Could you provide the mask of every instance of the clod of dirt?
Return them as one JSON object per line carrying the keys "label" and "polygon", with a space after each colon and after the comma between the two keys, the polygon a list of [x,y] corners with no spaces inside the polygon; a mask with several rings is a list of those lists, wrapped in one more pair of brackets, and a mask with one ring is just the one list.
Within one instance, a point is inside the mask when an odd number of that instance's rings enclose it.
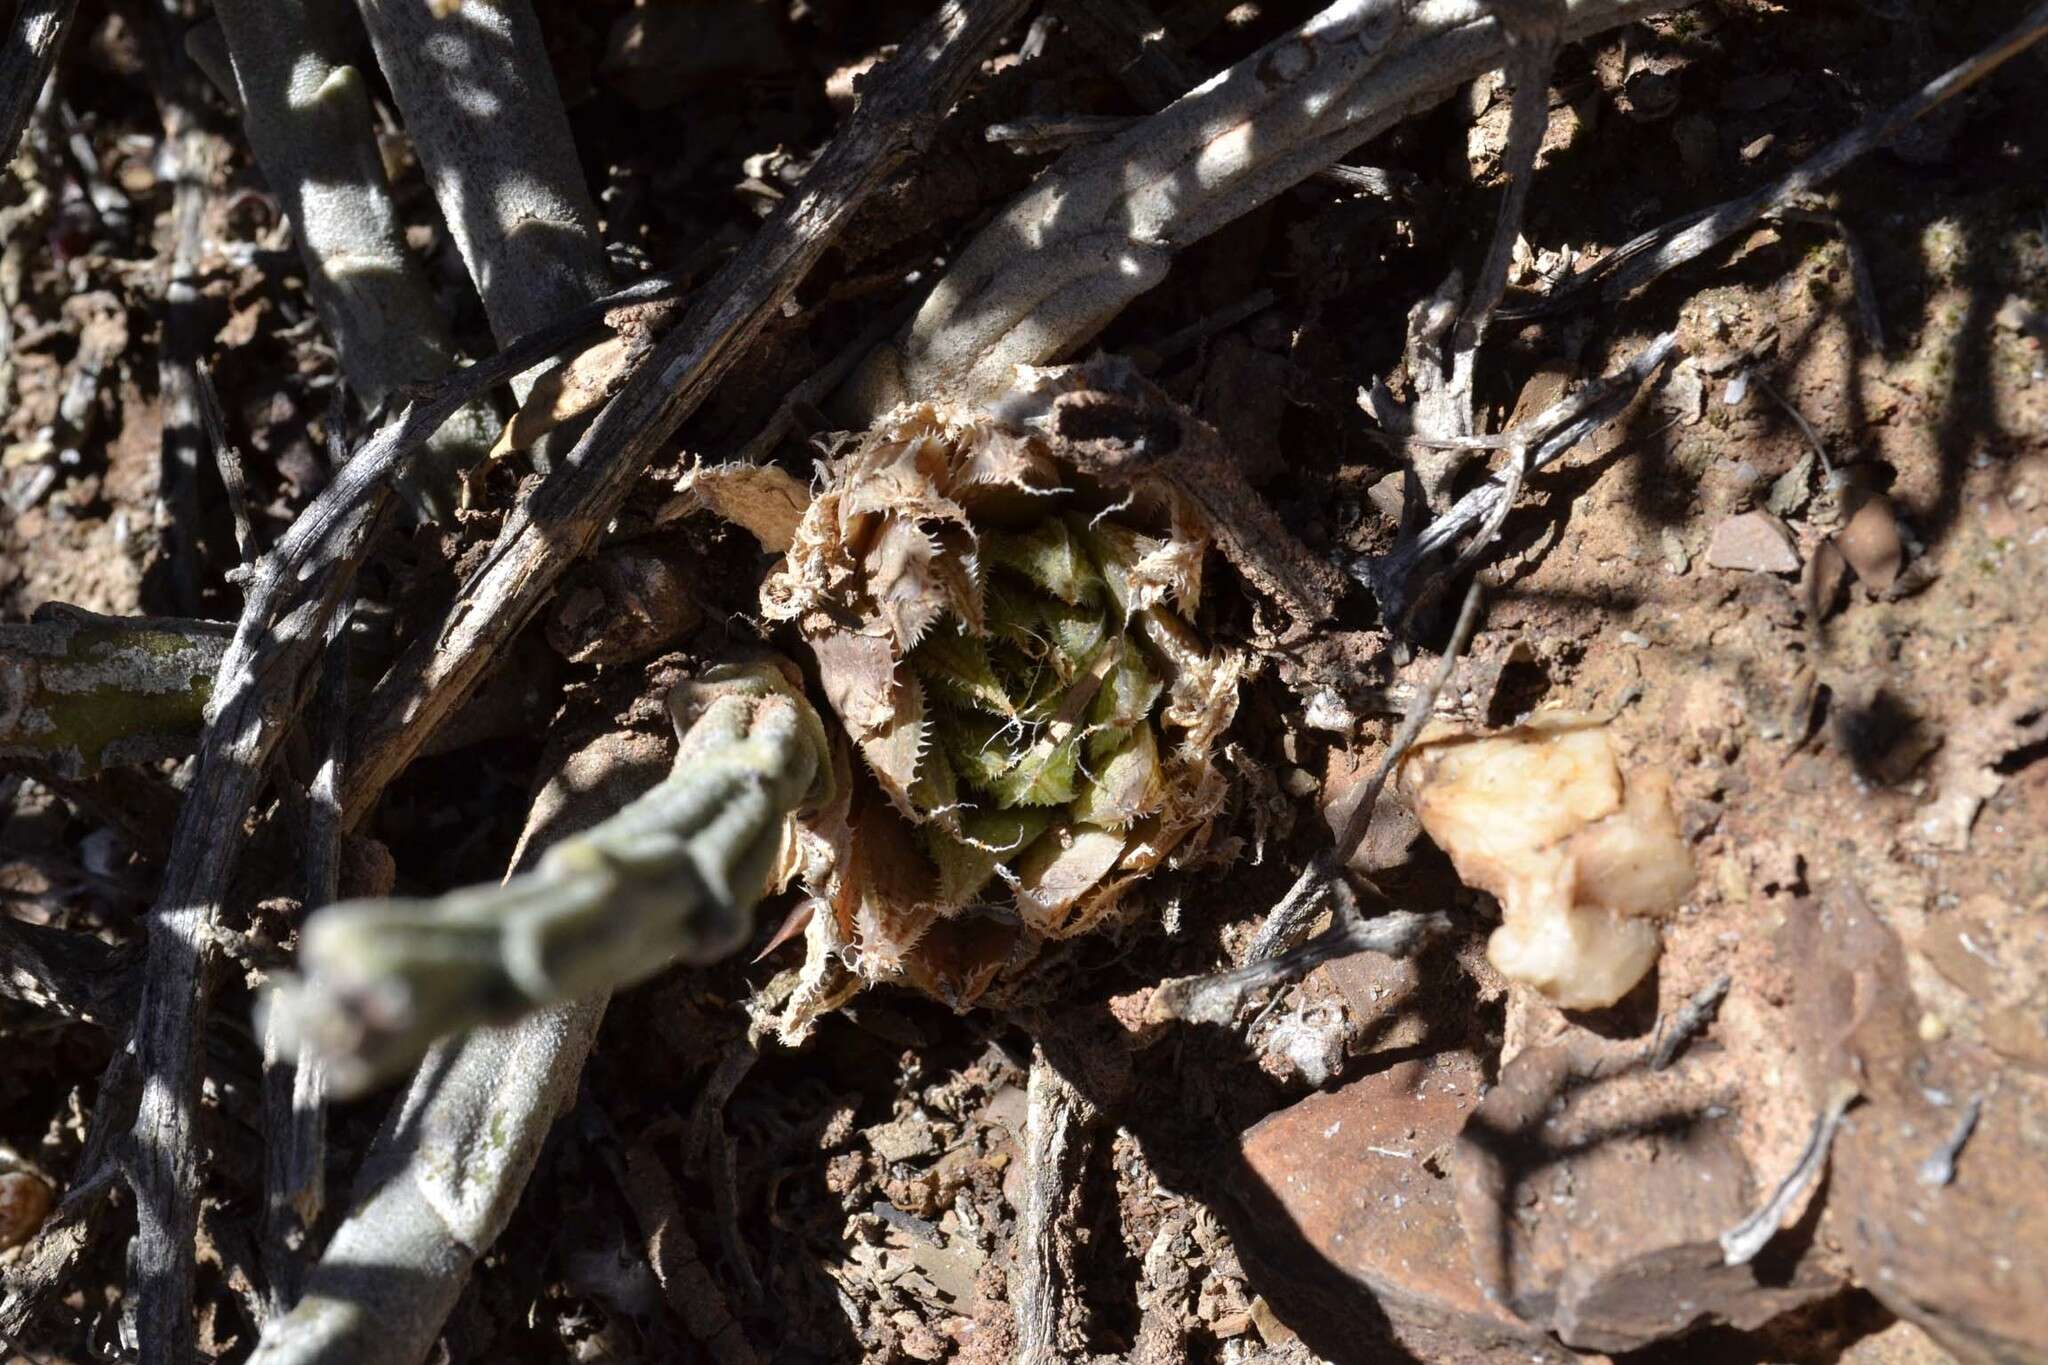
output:
{"label": "clod of dirt", "polygon": [[678,641],[700,621],[703,613],[689,591],[676,564],[661,555],[628,546],[608,552],[573,574],[551,612],[546,626],[549,645],[573,663],[622,664],[647,658]]}
{"label": "clod of dirt", "polygon": [[1766,511],[1751,511],[1724,519],[1714,530],[1706,554],[1707,561],[1712,567],[1740,571],[1774,573],[1798,573],[1802,564],[1791,533],[1781,520]]}
{"label": "clod of dirt", "polygon": [[1654,964],[1661,946],[1656,920],[1672,913],[1694,881],[1695,868],[1672,807],[1669,780],[1657,771],[1623,775],[1604,725],[1580,714],[1550,713],[1497,735],[1426,734],[1402,768],[1401,781],[1425,830],[1451,858],[1462,880],[1499,897],[1505,921],[1488,942],[1488,960],[1510,980],[1526,983],[1563,1008],[1588,1009],[1612,1005],[1637,984]]}
{"label": "clod of dirt", "polygon": [[1884,594],[1896,582],[1904,564],[1905,550],[1895,511],[1888,498],[1878,494],[1866,500],[1833,539],[1859,581],[1873,594]]}
{"label": "clod of dirt", "polygon": [[0,1251],[5,1251],[26,1242],[37,1233],[54,1205],[54,1192],[49,1183],[36,1173],[23,1169],[5,1169],[10,1162],[4,1150],[0,1148]]}

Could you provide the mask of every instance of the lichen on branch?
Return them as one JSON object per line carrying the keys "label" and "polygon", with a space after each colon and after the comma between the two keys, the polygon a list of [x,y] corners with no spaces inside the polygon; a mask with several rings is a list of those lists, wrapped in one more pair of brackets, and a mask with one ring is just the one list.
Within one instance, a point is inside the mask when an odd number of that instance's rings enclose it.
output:
{"label": "lichen on branch", "polygon": [[226,624],[172,618],[110,618],[62,604],[47,604],[26,624],[0,625],[0,759],[29,758],[61,778],[81,778],[107,768],[188,754],[199,736],[214,677],[232,631]]}

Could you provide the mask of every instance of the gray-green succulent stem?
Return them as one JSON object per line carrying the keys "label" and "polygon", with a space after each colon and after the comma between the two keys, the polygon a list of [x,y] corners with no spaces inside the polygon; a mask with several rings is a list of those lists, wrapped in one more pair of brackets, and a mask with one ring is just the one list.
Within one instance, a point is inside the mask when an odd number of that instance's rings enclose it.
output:
{"label": "gray-green succulent stem", "polygon": [[713,961],[734,951],[750,932],[750,913],[788,846],[790,817],[830,775],[825,729],[815,711],[778,668],[760,665],[716,670],[669,698],[681,743],[670,776],[607,820],[550,848],[532,869],[499,884],[462,888],[433,899],[383,898],[341,903],[310,916],[300,943],[301,980],[281,988],[276,1004],[327,1066],[333,1092],[354,1095],[412,1064],[437,1038],[641,980],[672,963]]}
{"label": "gray-green succulent stem", "polygon": [[[366,406],[374,408],[406,386],[430,382],[455,368],[455,352],[423,268],[408,250],[377,143],[369,103],[359,71],[343,61],[341,0],[219,0],[214,8],[225,36],[249,141],[266,179],[294,225],[315,305],[334,343],[343,372]],[[399,476],[400,493],[424,516],[443,512],[454,473],[478,461],[489,449],[498,422],[481,401],[461,411],[430,439],[412,474]]]}
{"label": "gray-green succulent stem", "polygon": [[[1112,138],[1068,153],[967,244],[895,343],[877,350],[849,385],[843,415],[864,422],[904,399],[989,403],[1013,388],[1016,364],[1042,365],[1074,353],[1134,299],[1164,280],[1175,253],[1334,163],[1364,142],[1505,60],[1511,36],[1484,0],[1337,0],[1265,47]],[[1689,0],[1566,0],[1559,24],[1566,42],[1664,9],[1679,8]]]}
{"label": "gray-green succulent stem", "polygon": [[54,602],[38,609],[30,623],[0,625],[0,759],[27,759],[63,778],[80,779],[107,768],[189,754],[200,733],[213,679],[232,633],[230,625],[181,618],[109,617]]}
{"label": "gray-green succulent stem", "polygon": [[[609,292],[610,278],[591,200],[538,22],[529,0],[500,0],[455,6],[438,16],[428,0],[357,0],[381,67],[499,344],[506,344]],[[536,371],[514,380],[514,392],[523,399]]]}

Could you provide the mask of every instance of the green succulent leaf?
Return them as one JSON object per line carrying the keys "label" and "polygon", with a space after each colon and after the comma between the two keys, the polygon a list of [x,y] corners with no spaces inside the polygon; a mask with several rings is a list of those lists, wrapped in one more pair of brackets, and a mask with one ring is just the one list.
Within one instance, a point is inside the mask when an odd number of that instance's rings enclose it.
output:
{"label": "green succulent leaf", "polygon": [[911,665],[936,692],[948,699],[1007,719],[1018,712],[990,656],[987,643],[961,628],[934,631],[910,656]]}
{"label": "green succulent leaf", "polygon": [[1108,518],[1087,518],[1073,512],[1067,519],[1071,534],[1084,546],[1100,577],[1109,599],[1120,618],[1128,618],[1136,606],[1131,581],[1136,566],[1144,557],[1160,547],[1161,542]]}
{"label": "green succulent leaf", "polygon": [[1146,724],[1163,690],[1163,683],[1148,661],[1144,650],[1133,638],[1125,637],[1118,640],[1116,656],[1103,673],[1101,685],[1091,704],[1088,716],[1091,726],[1124,733]]}
{"label": "green succulent leaf", "polygon": [[1091,763],[1092,773],[1084,778],[1080,792],[1070,808],[1073,815],[1086,823],[1122,830],[1159,807],[1165,784],[1153,728],[1147,724],[1118,735],[1104,732],[1117,740],[1105,755]]}
{"label": "green succulent leaf", "polygon": [[1103,579],[1096,565],[1063,519],[1048,519],[1024,532],[992,532],[983,538],[991,563],[1009,568],[1069,606],[1078,606],[1104,593]]}
{"label": "green succulent leaf", "polygon": [[927,846],[939,873],[939,893],[941,904],[950,908],[964,905],[981,892],[1001,866],[1013,860],[1048,828],[1054,815],[1049,810],[1029,808],[1011,811],[963,811],[958,834],[933,826],[928,829]]}

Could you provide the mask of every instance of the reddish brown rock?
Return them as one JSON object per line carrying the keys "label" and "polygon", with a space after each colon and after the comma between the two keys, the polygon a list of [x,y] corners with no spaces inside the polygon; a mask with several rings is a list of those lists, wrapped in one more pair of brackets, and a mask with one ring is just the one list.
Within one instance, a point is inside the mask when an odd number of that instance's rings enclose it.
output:
{"label": "reddish brown rock", "polygon": [[[1826,1227],[1850,1259],[1859,1282],[1893,1311],[1916,1322],[1965,1362],[2039,1361],[2048,1346],[2048,1165],[2048,1083],[2017,1067],[1994,1068],[1980,1052],[1952,1047],[1931,1050],[1916,1028],[1920,1013],[1899,939],[1852,886],[1837,882],[1820,899],[1789,914],[1777,947],[1798,990],[1793,1003],[1799,1058],[1809,1090],[1817,1095],[1846,1075],[1858,1081],[1864,1100],[1845,1120],[1833,1148]],[[1953,1152],[1966,1104],[1981,1099],[1981,1111],[1960,1150]],[[1925,1173],[1946,1154],[1954,1158],[1946,1180]]]}
{"label": "reddish brown rock", "polygon": [[1724,1266],[1718,1234],[1742,1220],[1762,1197],[1742,1145],[1741,1095],[1732,1087],[1722,1094],[1681,1070],[1651,1072],[1640,1047],[1578,1035],[1567,1043],[1525,1050],[1503,1069],[1500,1081],[1468,1121],[1452,1158],[1456,1198],[1482,1284],[1525,1319],[1549,1325],[1568,1346],[1612,1352],[1634,1349],[1712,1322],[1748,1328],[1843,1288],[1843,1278],[1809,1250],[1810,1228],[1783,1233],[1768,1266]]}
{"label": "reddish brown rock", "polygon": [[[1268,1274],[1252,1281],[1296,1328],[1282,1290],[1311,1272],[1334,1269],[1357,1293],[1356,1319],[1377,1303],[1402,1341],[1425,1359],[1470,1359],[1498,1349],[1502,1361],[1565,1356],[1536,1328],[1486,1300],[1475,1278],[1443,1165],[1444,1155],[1478,1096],[1482,1075],[1470,1054],[1458,1053],[1398,1065],[1332,1092],[1312,1095],[1247,1131],[1241,1148],[1252,1186],[1242,1199],[1249,1217],[1236,1233],[1241,1255]],[[1347,1306],[1330,1302],[1321,1316],[1341,1321]]]}

